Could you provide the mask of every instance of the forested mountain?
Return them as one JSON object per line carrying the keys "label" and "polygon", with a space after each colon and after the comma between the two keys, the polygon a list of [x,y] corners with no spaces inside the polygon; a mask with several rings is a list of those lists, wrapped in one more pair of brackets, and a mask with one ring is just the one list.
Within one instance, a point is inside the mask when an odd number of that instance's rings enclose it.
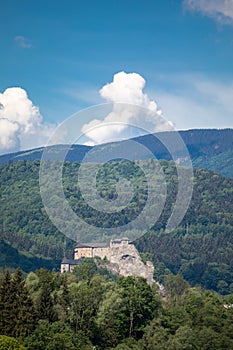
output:
{"label": "forested mountain", "polygon": [[18,266],[23,267],[24,271],[28,273],[36,268],[46,268],[50,270],[54,269],[57,270],[58,265],[60,262],[60,260],[51,259],[47,258],[39,258],[35,256],[28,256],[22,253],[21,253],[15,248],[6,242],[5,240],[1,239],[0,242],[0,266],[5,270],[10,268],[10,269],[14,270],[20,267]]}
{"label": "forested mountain", "polygon": [[[194,129],[196,130],[178,131],[188,149],[194,167],[201,168],[214,171],[227,177],[233,178],[233,129]],[[155,137],[152,135],[146,135],[132,139],[143,145],[154,154],[157,159],[171,160],[171,156],[166,147],[157,139],[155,133]],[[16,162],[19,160],[28,160],[32,161],[41,159],[44,147],[36,149],[13,153],[0,156],[0,164],[7,164],[10,162]],[[80,162],[86,154],[92,147],[81,145],[72,145],[66,157],[66,160],[72,162]],[[63,147],[65,146],[60,145],[56,146],[51,146],[50,149],[51,159],[60,159]],[[162,134],[169,140],[173,137],[173,132],[167,132]],[[115,143],[111,143],[107,145],[108,148],[115,147]],[[127,149],[127,140],[121,142]],[[101,145],[94,148],[100,149],[104,146]],[[137,158],[137,154],[135,154],[135,159],[142,159],[139,157]],[[146,159],[150,156],[144,155]]]}
{"label": "forested mountain", "polygon": [[[195,130],[179,131],[179,133],[185,144],[188,150],[194,167],[201,168],[214,171],[225,176],[233,178],[233,129],[193,129]],[[152,151],[158,159],[162,159],[171,160],[171,156],[164,146],[154,140],[156,138],[146,135],[135,139],[141,143]],[[172,135],[172,132],[167,132],[165,136],[169,139]]]}
{"label": "forested mountain", "polygon": [[[233,224],[233,180],[205,170],[195,170],[193,195],[190,206],[183,220],[177,230],[169,234],[164,233],[167,221],[170,215],[177,191],[177,178],[176,167],[172,162],[160,161],[167,183],[167,198],[163,212],[159,220],[147,235],[136,242],[140,251],[149,253],[156,266],[156,278],[163,281],[165,275],[171,272],[175,273],[180,272],[193,285],[198,284],[225,294],[232,290],[233,274],[232,275],[233,253],[232,228]],[[64,251],[64,236],[53,226],[46,213],[41,200],[39,189],[39,161],[19,161],[19,162],[1,166],[0,171],[1,200],[0,205],[0,228],[2,243],[2,253],[1,266],[16,267],[17,262],[26,271],[36,269],[42,265],[54,267],[54,260],[61,259]],[[93,210],[86,205],[81,195],[77,181],[78,163],[65,162],[63,176],[64,190],[66,197],[74,211],[89,223],[98,223],[102,227],[110,227],[128,222],[142,211],[147,199],[147,186],[139,166],[126,161],[106,163],[100,170],[97,180],[97,188],[104,199],[111,200],[116,194],[116,183],[121,176],[130,181],[136,191],[128,209],[123,211],[117,215],[108,213],[102,214]],[[12,260],[4,258],[5,250],[9,245],[15,249],[11,253]],[[147,166],[153,170],[159,165],[155,160],[145,160]],[[71,253],[75,243],[67,239],[67,249]],[[83,238],[87,237],[88,232],[83,231]],[[71,222],[65,222],[68,228]],[[93,237],[88,236],[90,242]]]}

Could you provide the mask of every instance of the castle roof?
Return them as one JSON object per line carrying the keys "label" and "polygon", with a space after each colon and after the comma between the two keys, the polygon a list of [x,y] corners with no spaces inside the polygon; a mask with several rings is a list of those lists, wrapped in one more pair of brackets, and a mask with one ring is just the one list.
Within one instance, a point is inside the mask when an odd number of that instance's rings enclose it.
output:
{"label": "castle roof", "polygon": [[80,260],[68,259],[65,257],[64,257],[61,263],[62,264],[77,265],[83,261]]}
{"label": "castle roof", "polygon": [[124,237],[120,238],[116,238],[111,240],[112,243],[118,243],[125,242],[132,243],[127,237]]}
{"label": "castle roof", "polygon": [[107,244],[105,243],[78,243],[76,246],[76,248],[103,248],[107,247]]}

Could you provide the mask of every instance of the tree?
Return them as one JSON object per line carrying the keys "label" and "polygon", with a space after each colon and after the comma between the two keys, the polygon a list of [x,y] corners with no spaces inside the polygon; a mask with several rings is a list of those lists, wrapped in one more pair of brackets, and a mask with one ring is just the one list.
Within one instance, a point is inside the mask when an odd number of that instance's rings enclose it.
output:
{"label": "tree", "polygon": [[68,286],[67,280],[67,276],[65,274],[62,286],[61,301],[60,303],[62,308],[64,321],[67,321],[68,317],[68,311],[70,307],[70,292]]}
{"label": "tree", "polygon": [[11,276],[9,272],[10,271],[7,271],[0,286],[0,333],[6,335],[11,335],[13,334],[14,322],[12,313],[12,309],[11,305],[12,301],[11,295],[9,293],[11,290]]}
{"label": "tree", "polygon": [[162,323],[160,319],[158,319],[154,318],[150,323],[150,324],[146,326],[144,330],[144,334],[142,339],[143,343],[145,349],[150,350],[167,350],[167,341],[169,338],[170,334],[169,329],[164,328],[161,323]]}
{"label": "tree", "polygon": [[88,337],[92,337],[94,329],[95,329],[94,318],[96,314],[95,299],[95,295],[90,287],[87,282],[80,282],[77,284],[73,284],[70,291],[71,295],[70,318],[70,324],[72,325],[72,329],[76,332],[83,331]]}
{"label": "tree", "polygon": [[209,327],[208,327],[203,326],[201,329],[197,329],[195,334],[196,338],[196,344],[197,348],[199,348],[203,350],[210,350],[208,349],[215,350],[228,349],[232,349],[233,344],[233,340],[227,337],[220,333],[215,332],[214,330]]}
{"label": "tree", "polygon": [[108,347],[116,346],[123,338],[122,328],[124,327],[124,315],[122,319],[121,315],[124,311],[125,307],[121,293],[122,293],[121,289],[115,285],[113,285],[108,289],[104,295],[103,299],[99,306],[99,308],[97,313],[96,322],[100,332],[100,345]]}
{"label": "tree", "polygon": [[73,271],[79,281],[87,281],[89,282],[96,272],[97,270],[96,264],[92,258],[86,258],[84,262],[76,266]]}
{"label": "tree", "polygon": [[178,328],[175,334],[170,336],[168,341],[167,342],[167,350],[193,350],[197,349],[196,345],[195,344],[195,336],[194,332],[189,326],[185,325]]}
{"label": "tree", "polygon": [[124,303],[124,308],[123,313],[125,321],[124,329],[122,331],[125,336],[132,337],[140,338],[142,333],[142,329],[153,317],[158,306],[158,302],[155,300],[153,292],[151,288],[147,283],[145,279],[141,277],[136,277],[130,276],[128,277],[120,277],[117,281],[122,291],[121,295],[123,299]]}
{"label": "tree", "polygon": [[36,321],[36,315],[33,303],[25,284],[25,279],[20,269],[18,269],[14,275],[11,284],[10,292],[14,300],[12,300],[12,311],[14,310],[16,317],[14,327],[14,333],[13,331],[14,336],[19,337],[26,336],[32,332],[35,327]]}
{"label": "tree", "polygon": [[142,350],[144,349],[141,343],[137,342],[135,339],[131,338],[128,338],[126,339],[115,347],[114,349],[112,348],[111,350]]}
{"label": "tree", "polygon": [[38,301],[37,312],[38,310],[38,318],[40,319],[47,320],[51,323],[55,321],[56,321],[57,317],[55,312],[54,307],[53,301],[51,295],[50,287],[48,284],[44,284],[42,287],[42,288]]}
{"label": "tree", "polygon": [[75,349],[84,350],[92,350],[93,347],[87,337],[81,333],[75,334],[66,324],[61,321],[54,322],[52,324],[47,321],[41,320],[32,335],[31,335],[24,340],[25,345],[28,349],[39,350],[77,350]]}
{"label": "tree", "polygon": [[62,274],[63,279],[62,284],[58,287],[60,287],[58,291],[53,292],[54,309],[57,315],[58,320],[60,320],[66,323],[68,323],[69,318],[70,302],[70,293],[68,283],[67,274]]}
{"label": "tree", "polygon": [[179,304],[181,300],[181,298],[185,291],[188,290],[189,286],[188,282],[184,280],[182,276],[180,274],[176,275],[171,275],[171,274],[165,277],[165,289],[171,303],[175,304]]}
{"label": "tree", "polygon": [[36,323],[36,317],[34,308],[33,303],[30,296],[25,283],[25,279],[20,268],[15,273],[12,279],[9,273],[6,274],[1,286],[0,291],[1,322],[1,330],[2,334],[10,336],[17,336],[15,337],[24,336],[30,334],[34,328]]}
{"label": "tree", "polygon": [[19,343],[19,341],[14,338],[3,335],[0,335],[0,350],[26,350],[24,346]]}

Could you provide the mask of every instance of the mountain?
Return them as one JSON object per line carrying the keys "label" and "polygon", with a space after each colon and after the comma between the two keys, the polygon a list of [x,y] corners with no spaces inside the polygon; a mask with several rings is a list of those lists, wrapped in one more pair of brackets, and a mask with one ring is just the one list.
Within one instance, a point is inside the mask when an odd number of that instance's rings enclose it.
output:
{"label": "mountain", "polygon": [[59,262],[59,260],[55,260],[35,257],[36,256],[29,256],[20,252],[15,248],[2,239],[0,241],[0,266],[1,266],[3,270],[10,269],[17,269],[19,266],[24,268],[23,269],[23,270],[28,273],[33,270],[42,268],[46,268],[50,270],[55,269],[57,269]]}
{"label": "mountain", "polygon": [[[163,160],[159,163],[164,172],[167,186],[167,199],[160,218],[148,233],[136,241],[138,249],[145,254],[149,253],[156,266],[156,278],[162,281],[165,275],[170,272],[183,274],[191,284],[200,284],[205,287],[226,293],[232,289],[233,277],[233,243],[232,239],[233,217],[233,180],[206,170],[198,169],[194,170],[194,185],[193,194],[190,206],[183,220],[177,229],[169,234],[165,234],[165,227],[175,201],[177,190],[177,176],[175,163]],[[47,266],[55,266],[57,260],[62,259],[64,250],[64,237],[53,225],[46,213],[40,196],[39,181],[39,175],[40,161],[22,161],[0,166],[0,234],[1,242],[0,263],[2,267],[13,267],[19,265],[26,271],[35,269],[42,265]],[[107,162],[101,169],[97,179],[97,187],[102,197],[106,200],[112,200],[116,194],[116,182],[122,176],[132,183],[135,194],[126,210],[116,213],[101,213],[90,208],[83,199],[77,181],[77,174],[80,163],[68,162],[64,163],[63,181],[65,196],[75,213],[89,223],[103,227],[114,227],[116,220],[118,225],[127,223],[140,213],[144,207],[147,199],[147,185],[143,174],[138,166],[126,161]],[[158,165],[157,161],[149,159],[142,162],[153,170]],[[66,242],[68,253],[72,254],[75,243],[67,238]],[[93,241],[93,237],[83,229],[83,238],[88,237],[88,241]],[[70,228],[71,223],[67,220],[63,224]],[[144,221],[138,225],[145,225]]]}
{"label": "mountain", "polygon": [[[39,148],[12,153],[1,155],[0,156],[0,165],[6,165],[10,163],[14,163],[18,161],[23,160],[31,161],[40,160],[42,156],[45,149],[45,147],[40,147],[42,148]],[[81,145],[72,145],[66,158],[67,161],[74,162],[78,162],[82,161],[82,160],[85,155],[92,147]],[[51,158],[54,160],[60,158],[60,152],[67,146],[60,145],[57,145],[53,146],[49,146],[48,148],[51,154]]]}
{"label": "mountain", "polygon": [[[197,130],[178,131],[188,149],[194,168],[201,168],[213,171],[227,177],[233,178],[233,129],[195,129]],[[148,150],[148,154],[144,153],[143,156],[135,154],[135,159],[145,159],[150,157],[150,152],[152,152],[157,159],[171,160],[171,156],[166,147],[157,139],[156,135],[146,135],[134,138],[133,140],[141,144]],[[27,160],[32,161],[41,159],[44,150],[43,146],[42,148],[8,154],[0,156],[0,163],[5,165],[11,162],[16,162],[19,160]],[[83,160],[83,158],[92,147],[81,145],[72,145],[66,157],[66,160],[72,162],[79,162]],[[62,151],[67,147],[65,145],[49,146],[49,153],[52,159],[60,159]],[[96,151],[101,150],[105,147],[109,149],[116,147],[117,143],[110,143],[105,145],[95,146]],[[172,139],[174,132],[167,132],[162,134],[167,140]],[[121,145],[127,149],[129,141],[120,141]]]}
{"label": "mountain", "polygon": [[[185,144],[189,152],[192,163],[195,168],[199,168],[211,170],[224,176],[233,178],[233,129],[194,129],[196,130],[178,131]],[[155,143],[153,135],[146,135],[138,138],[134,139],[139,142],[152,151],[153,154],[159,159],[171,160],[171,156],[167,150],[159,141]],[[173,132],[166,132],[166,138],[172,138]]]}

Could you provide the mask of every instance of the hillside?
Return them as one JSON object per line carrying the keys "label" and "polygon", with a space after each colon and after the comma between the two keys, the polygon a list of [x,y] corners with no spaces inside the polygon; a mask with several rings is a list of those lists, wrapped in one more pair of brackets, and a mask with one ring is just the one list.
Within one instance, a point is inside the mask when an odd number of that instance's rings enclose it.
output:
{"label": "hillside", "polygon": [[199,285],[205,288],[217,291],[222,294],[233,293],[233,245],[232,226],[226,225],[190,225],[188,234],[184,228],[180,228],[169,234],[162,231],[158,232],[152,231],[137,241],[136,245],[139,250],[144,253],[147,258],[153,260],[155,268],[155,279],[163,283],[167,274],[171,273],[180,274],[193,286]]}
{"label": "hillside", "polygon": [[[224,176],[233,178],[233,129],[193,129],[195,130],[179,131],[179,133],[185,144],[188,150],[194,167],[197,168],[201,168],[211,170]],[[137,141],[148,147],[157,158],[158,159],[162,159],[171,160],[171,156],[163,145],[161,145],[159,141],[155,143],[155,138],[148,135],[136,138]],[[169,139],[172,135],[172,132],[167,132],[165,136]]]}
{"label": "hillside", "polygon": [[19,252],[18,250],[9,244],[8,244],[3,240],[4,239],[0,240],[0,266],[1,266],[3,270],[10,269],[16,270],[19,266],[23,267],[24,271],[28,273],[33,270],[42,268],[46,268],[50,270],[54,269],[57,270],[57,267],[59,263],[59,260],[54,260],[29,256]]}
{"label": "hillside", "polygon": [[[176,194],[177,186],[177,179],[176,168],[173,163],[165,161],[160,162],[166,177],[168,194],[165,206],[160,218],[148,235],[138,240],[137,245],[140,251],[149,252],[157,267],[156,271],[158,279],[162,280],[168,272],[181,272],[191,284],[200,284],[206,287],[225,293],[231,291],[233,279],[232,271],[233,251],[232,233],[233,221],[233,180],[229,179],[208,171],[198,169],[194,171],[195,178],[193,195],[190,207],[178,229],[170,234],[165,234],[164,229],[169,218]],[[0,217],[1,237],[3,241],[0,261],[2,267],[19,265],[28,272],[28,263],[23,260],[15,260],[13,265],[4,261],[5,243],[18,250],[18,254],[23,254],[31,258],[51,259],[50,264],[54,266],[54,260],[62,259],[64,248],[64,237],[53,225],[44,210],[39,191],[38,175],[39,171],[39,162],[20,161],[16,163],[0,167],[0,184],[1,188]],[[89,223],[98,224],[102,227],[114,227],[117,223],[121,225],[138,215],[144,206],[147,198],[146,194],[147,188],[143,179],[143,175],[137,165],[122,161],[106,163],[98,175],[98,188],[103,198],[110,200],[114,197],[116,181],[121,175],[131,181],[136,191],[129,208],[118,214],[101,214],[89,208],[84,202],[77,184],[78,163],[65,163],[63,178],[66,197],[75,212]],[[74,243],[67,239],[68,250],[71,255]],[[31,259],[31,268],[36,269],[39,263]],[[84,231],[83,237],[90,241],[94,238]],[[151,160],[147,160],[148,166],[155,167],[157,163]],[[64,222],[69,228],[70,222]],[[13,260],[17,253],[12,255]]]}
{"label": "hillside", "polygon": [[[198,129],[194,130],[178,131],[187,147],[194,167],[197,168],[201,168],[213,171],[227,177],[233,178],[233,129]],[[143,145],[154,154],[157,159],[171,160],[171,156],[165,147],[152,135],[144,135],[146,136],[137,137],[133,139]],[[10,162],[16,162],[20,160],[30,160],[28,161],[40,160],[44,149],[43,147],[41,148],[13,153],[0,156],[0,164],[4,164],[6,165]],[[66,157],[66,160],[72,162],[81,162],[86,153],[93,147],[91,147],[80,145],[72,145]],[[60,151],[64,148],[61,144],[57,146],[52,146],[49,148],[52,160],[60,159]],[[164,133],[167,139],[172,138],[173,132]],[[111,143],[106,146],[110,148],[115,146],[115,143]],[[121,142],[127,149],[127,140]],[[101,149],[103,146],[101,145],[95,147]],[[134,159],[139,159],[136,154]],[[145,159],[150,156],[145,155]]]}

